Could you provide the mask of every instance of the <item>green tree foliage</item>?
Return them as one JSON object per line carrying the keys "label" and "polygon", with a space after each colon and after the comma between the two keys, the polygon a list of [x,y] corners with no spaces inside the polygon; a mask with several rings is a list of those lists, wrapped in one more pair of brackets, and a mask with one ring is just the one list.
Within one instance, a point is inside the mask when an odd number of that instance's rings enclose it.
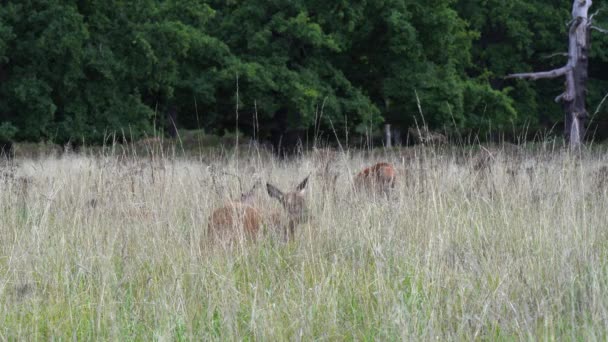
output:
{"label": "green tree foliage", "polygon": [[[530,126],[532,132],[541,126],[549,128],[562,119],[562,109],[552,100],[563,91],[563,83],[553,80],[543,80],[536,82],[520,81],[503,81],[504,76],[514,72],[523,72],[547,70],[562,66],[566,63],[567,41],[568,37],[567,24],[571,17],[572,0],[514,0],[510,1],[490,0],[458,0],[456,8],[473,30],[479,32],[479,38],[475,40],[471,52],[475,61],[469,69],[470,75],[485,77],[495,89],[503,89],[507,91],[518,114],[515,126]],[[605,72],[608,60],[606,45],[607,40],[604,35],[593,34],[590,69],[589,98],[590,108],[594,109],[599,103],[608,85]],[[599,3],[594,5],[595,11],[603,5]],[[600,11],[598,18],[604,17]]]}
{"label": "green tree foliage", "polygon": [[3,120],[10,121],[18,128],[17,137],[21,139],[56,139],[60,141],[82,138],[98,142],[107,134],[116,133],[136,137],[150,129],[155,111],[175,97],[175,88],[194,88],[195,78],[184,73],[194,70],[188,62],[196,63],[201,73],[208,72],[210,66],[225,50],[222,43],[206,35],[199,29],[213,13],[210,8],[195,1],[166,2],[148,1],[38,1],[11,2],[2,6],[1,21],[7,28],[1,31],[4,37],[1,51],[8,55],[1,60],[0,111]]}
{"label": "green tree foliage", "polygon": [[[238,92],[239,129],[266,139],[286,131],[303,131],[315,128],[364,132],[386,120],[404,129],[416,123],[462,133],[484,133],[489,129],[503,129],[532,122],[560,111],[550,100],[560,86],[548,83],[502,82],[502,76],[510,72],[554,67],[564,61],[559,58],[541,59],[541,55],[564,50],[568,1],[427,0],[335,1],[305,0],[286,1],[196,0],[24,0],[0,1],[0,118],[4,134],[20,140],[82,140],[100,142],[111,133],[131,139],[150,133],[154,126],[167,126],[166,113],[177,112],[177,125],[186,128],[202,128],[216,132],[235,129]],[[592,100],[601,96],[601,79],[592,79]],[[597,49],[591,56],[605,64],[605,50]],[[596,64],[591,67],[601,70],[605,66]]]}
{"label": "green tree foliage", "polygon": [[[351,124],[362,123],[374,125],[382,120],[378,110],[361,88],[353,85],[336,59],[343,51],[335,31],[319,23],[321,14],[328,16],[332,14],[311,10],[316,8],[315,4],[304,1],[285,2],[281,1],[261,2],[242,1],[226,3],[222,1],[217,3],[220,15],[215,18],[215,34],[228,44],[236,60],[226,72],[227,82],[219,86],[225,99],[234,95],[237,75],[241,95],[239,99],[245,114],[245,120],[251,119],[256,108],[261,126],[267,135],[272,130],[293,130],[311,128],[315,123],[315,118],[320,117],[326,128],[333,124],[342,127],[348,120]],[[230,113],[236,99],[232,98],[221,111]],[[234,116],[224,116],[223,119],[234,122]]]}
{"label": "green tree foliage", "polygon": [[[354,83],[364,88],[389,121],[406,126],[425,123],[434,128],[478,130],[487,129],[487,121],[499,126],[508,123],[517,116],[506,93],[492,90],[484,79],[469,78],[464,70],[471,65],[470,47],[475,36],[452,7],[453,1],[390,0],[365,3],[353,12],[353,6],[346,1],[337,16],[349,21],[340,26],[349,28],[352,33],[347,41],[348,53],[343,56],[343,64]],[[345,12],[352,14],[344,16]],[[486,111],[486,106],[492,107]]]}

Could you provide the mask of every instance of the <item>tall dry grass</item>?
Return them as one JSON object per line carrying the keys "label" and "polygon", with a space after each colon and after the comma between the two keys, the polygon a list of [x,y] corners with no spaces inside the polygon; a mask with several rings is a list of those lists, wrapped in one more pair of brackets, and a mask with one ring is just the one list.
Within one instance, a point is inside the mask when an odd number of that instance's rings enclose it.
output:
{"label": "tall dry grass", "polygon": [[[248,157],[176,158],[172,157],[132,158],[110,154],[101,157],[71,156],[21,160],[3,169],[0,190],[0,339],[99,339],[122,340],[176,339],[181,340],[394,339],[563,339],[606,340],[608,329],[608,156],[597,151],[577,155],[542,147],[534,149],[405,149],[386,152],[337,153],[331,162],[332,172],[340,173],[334,191],[323,185],[324,161],[312,154],[284,162],[254,152]],[[288,189],[311,172],[308,196],[310,219],[297,230],[295,242],[285,243],[270,233],[257,241],[225,249],[207,243],[207,219],[212,210],[228,199],[239,196],[238,174],[245,189],[258,177]],[[396,190],[387,198],[353,193],[352,175],[376,161],[391,161],[399,172]],[[261,207],[270,208],[277,205],[261,190],[257,195]]]}

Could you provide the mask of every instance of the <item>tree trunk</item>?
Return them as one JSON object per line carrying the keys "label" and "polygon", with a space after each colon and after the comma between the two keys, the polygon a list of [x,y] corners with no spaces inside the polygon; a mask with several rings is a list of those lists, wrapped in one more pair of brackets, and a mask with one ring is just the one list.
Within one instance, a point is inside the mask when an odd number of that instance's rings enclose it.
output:
{"label": "tree trunk", "polygon": [[392,146],[391,129],[391,125],[389,124],[385,124],[384,127],[385,143],[385,147],[387,148],[391,148]]}
{"label": "tree trunk", "polygon": [[[585,17],[580,17],[573,18],[572,28],[570,31],[569,44],[569,50],[576,53],[569,52],[569,58],[576,58],[572,69],[567,76],[567,82],[572,84],[573,90],[573,96],[562,99],[565,112],[565,133],[567,141],[569,141],[571,147],[578,147],[584,138],[585,132],[585,125],[588,114],[586,108],[586,100],[588,73],[588,56],[590,41],[587,14],[588,6],[584,13]],[[577,25],[574,23],[578,20],[582,21]],[[575,0],[575,8],[577,3],[581,0]],[[574,7],[573,12],[574,17],[576,12]],[[588,0],[590,5],[592,1]]]}
{"label": "tree trunk", "polygon": [[572,15],[569,32],[568,63],[563,67],[549,71],[543,72],[522,73],[510,75],[506,78],[521,78],[534,80],[544,78],[553,78],[565,75],[566,81],[566,88],[563,94],[559,95],[555,101],[561,101],[565,114],[565,127],[564,134],[571,148],[578,148],[584,139],[585,131],[585,122],[588,115],[586,108],[586,100],[588,73],[588,55],[590,43],[589,31],[592,24],[592,17],[587,16],[593,0],[573,0]]}

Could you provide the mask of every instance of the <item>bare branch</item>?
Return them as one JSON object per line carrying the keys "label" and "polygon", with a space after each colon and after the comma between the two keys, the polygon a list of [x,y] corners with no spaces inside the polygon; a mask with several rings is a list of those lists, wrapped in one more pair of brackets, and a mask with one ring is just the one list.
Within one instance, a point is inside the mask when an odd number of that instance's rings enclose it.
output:
{"label": "bare branch", "polygon": [[572,19],[568,21],[565,25],[566,27],[570,27],[571,25],[575,20],[576,19]]}
{"label": "bare branch", "polygon": [[601,33],[608,34],[608,30],[592,25],[591,27],[590,25],[590,29],[595,30]]}
{"label": "bare branch", "polygon": [[601,8],[599,9],[589,16],[588,21],[590,23],[592,22],[594,18],[601,10]]}
{"label": "bare branch", "polygon": [[566,52],[555,52],[557,53],[548,54],[550,55],[541,56],[542,59],[548,59],[558,56],[568,57],[568,53]]}
{"label": "bare branch", "polygon": [[523,79],[529,79],[533,80],[542,79],[549,79],[554,78],[565,75],[572,70],[572,66],[566,64],[566,66],[556,69],[549,71],[540,72],[522,73],[511,74],[506,76],[505,79],[510,79],[514,78]]}

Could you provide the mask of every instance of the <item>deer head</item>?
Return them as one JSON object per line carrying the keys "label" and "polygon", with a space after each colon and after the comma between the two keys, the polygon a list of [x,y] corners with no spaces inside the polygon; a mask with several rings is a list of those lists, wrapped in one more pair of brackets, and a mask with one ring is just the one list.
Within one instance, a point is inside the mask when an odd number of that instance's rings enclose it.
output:
{"label": "deer head", "polygon": [[304,180],[297,185],[294,191],[285,193],[270,183],[267,183],[267,189],[269,196],[279,201],[287,213],[289,219],[288,228],[288,238],[293,238],[295,231],[295,226],[305,220],[307,208],[305,198],[306,188],[309,177],[308,175]]}

